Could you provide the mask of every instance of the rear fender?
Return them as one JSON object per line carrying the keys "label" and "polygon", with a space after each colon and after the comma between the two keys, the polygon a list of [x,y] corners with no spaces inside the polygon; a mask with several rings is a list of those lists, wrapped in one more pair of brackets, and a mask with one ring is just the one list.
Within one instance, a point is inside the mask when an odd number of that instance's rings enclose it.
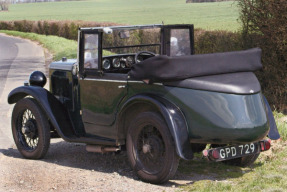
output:
{"label": "rear fender", "polygon": [[193,153],[191,148],[191,144],[190,144],[187,124],[184,116],[180,109],[176,106],[165,99],[157,96],[151,95],[136,95],[129,99],[123,104],[121,108],[121,112],[118,119],[121,119],[121,117],[126,112],[124,111],[129,110],[135,106],[140,103],[152,105],[154,107],[159,111],[165,120],[165,121],[174,140],[176,147],[176,151],[179,156],[180,157],[186,160],[189,160],[193,158]]}
{"label": "rear fender", "polygon": [[265,104],[267,108],[267,114],[269,122],[270,128],[268,135],[269,138],[273,140],[276,140],[280,138],[280,135],[278,131],[277,127],[272,111],[268,102],[265,96],[263,96]]}
{"label": "rear fender", "polygon": [[37,102],[42,109],[53,126],[61,137],[66,140],[70,140],[68,139],[76,134],[73,131],[72,126],[73,126],[68,115],[67,111],[61,102],[53,95],[45,89],[41,87],[35,86],[23,86],[16,88],[9,93],[8,98],[8,103],[11,104],[15,103],[21,99],[27,96],[32,96]]}

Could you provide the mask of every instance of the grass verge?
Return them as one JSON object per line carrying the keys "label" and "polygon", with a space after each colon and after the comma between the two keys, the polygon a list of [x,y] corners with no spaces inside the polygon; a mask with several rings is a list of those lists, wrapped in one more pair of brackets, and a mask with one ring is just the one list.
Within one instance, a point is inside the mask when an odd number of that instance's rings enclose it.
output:
{"label": "grass verge", "polygon": [[276,111],[274,111],[273,114],[276,121],[277,127],[280,134],[282,140],[286,141],[287,139],[287,116],[286,116],[283,114]]}
{"label": "grass verge", "polygon": [[66,39],[61,37],[41,35],[33,33],[27,33],[15,31],[1,30],[0,31],[0,32],[4,33],[8,35],[15,36],[28,39],[39,42],[44,48],[48,49],[50,53],[52,53],[54,57],[52,58],[55,60],[59,60],[63,57],[72,58],[77,58],[77,42],[75,41]]}
{"label": "grass verge", "polygon": [[243,168],[225,165],[221,163],[210,162],[204,159],[198,157],[191,161],[181,161],[179,168],[179,171],[189,176],[191,183],[180,187],[187,191],[225,191],[243,192],[258,191],[265,191],[276,192],[287,191],[287,177],[286,173],[287,169],[287,143],[283,141],[277,141],[272,143],[272,148],[268,151],[260,154],[260,155],[256,162],[251,166]]}
{"label": "grass verge", "polygon": [[201,154],[196,154],[195,158],[191,161],[181,161],[179,168],[179,171],[187,176],[191,182],[188,184],[180,186],[185,191],[190,191],[219,192],[225,191],[238,192],[263,191],[270,192],[282,192],[287,191],[287,122],[286,124],[287,117],[282,114],[275,111],[274,115],[281,139],[277,141],[272,141],[271,150],[261,153],[256,162],[251,166],[244,168],[226,165],[222,163],[218,163],[207,161],[206,159],[202,159]]}

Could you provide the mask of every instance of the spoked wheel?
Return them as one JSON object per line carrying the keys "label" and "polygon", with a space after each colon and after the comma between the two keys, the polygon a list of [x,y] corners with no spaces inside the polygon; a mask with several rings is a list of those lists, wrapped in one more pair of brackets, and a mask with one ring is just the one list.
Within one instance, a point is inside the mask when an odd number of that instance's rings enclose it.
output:
{"label": "spoked wheel", "polygon": [[162,137],[159,131],[154,127],[150,125],[146,125],[148,126],[143,127],[138,137],[136,146],[136,150],[138,153],[138,157],[143,166],[146,170],[147,171],[152,174],[157,174],[159,170],[163,169],[163,164],[161,163],[164,159],[165,155],[165,148]]}
{"label": "spoked wheel", "polygon": [[127,136],[127,145],[128,157],[130,161],[132,167],[139,177],[144,181],[152,183],[162,183],[168,180],[173,177],[178,167],[179,159],[176,153],[174,144],[173,140],[165,123],[159,115],[153,112],[145,112],[138,115],[136,119],[132,122],[129,128]]}
{"label": "spoked wheel", "polygon": [[44,157],[48,150],[50,142],[50,130],[48,122],[46,117],[43,113],[41,108],[38,105],[34,99],[30,98],[25,98],[17,102],[13,110],[12,117],[12,131],[14,140],[19,151],[25,158],[34,159],[39,159]]}

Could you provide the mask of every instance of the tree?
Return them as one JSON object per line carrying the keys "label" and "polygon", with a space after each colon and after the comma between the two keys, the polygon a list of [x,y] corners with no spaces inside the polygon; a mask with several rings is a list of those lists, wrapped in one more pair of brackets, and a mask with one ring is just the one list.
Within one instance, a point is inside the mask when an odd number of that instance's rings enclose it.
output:
{"label": "tree", "polygon": [[10,0],[0,0],[0,9],[3,11],[8,11],[9,10]]}
{"label": "tree", "polygon": [[240,19],[242,23],[242,30],[245,41],[245,45],[248,47],[253,47],[257,46],[262,48],[263,53],[262,58],[264,70],[260,78],[263,91],[268,92],[268,99],[275,105],[278,110],[283,110],[287,112],[287,92],[286,88],[287,82],[287,24],[287,0],[238,0],[241,12]]}

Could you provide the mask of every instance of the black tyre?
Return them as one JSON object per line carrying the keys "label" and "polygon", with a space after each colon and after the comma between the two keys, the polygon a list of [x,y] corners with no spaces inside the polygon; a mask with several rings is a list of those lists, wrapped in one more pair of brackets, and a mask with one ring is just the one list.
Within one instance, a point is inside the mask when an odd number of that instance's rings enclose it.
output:
{"label": "black tyre", "polygon": [[150,112],[141,113],[133,120],[128,129],[127,138],[127,150],[128,156],[131,166],[141,180],[147,182],[156,184],[166,182],[175,175],[179,162],[179,158],[176,153],[175,146],[173,139],[165,122],[158,113]]}
{"label": "black tyre", "polygon": [[228,160],[224,161],[221,162],[229,165],[230,165],[242,167],[245,167],[250,165],[254,163],[259,156],[260,153],[256,154],[254,154],[238,158]]}
{"label": "black tyre", "polygon": [[30,98],[24,98],[17,102],[13,109],[12,118],[12,131],[14,140],[19,151],[25,158],[32,159],[40,159],[44,157],[48,150],[50,143],[50,130],[49,125],[47,119],[42,110],[34,99]]}

